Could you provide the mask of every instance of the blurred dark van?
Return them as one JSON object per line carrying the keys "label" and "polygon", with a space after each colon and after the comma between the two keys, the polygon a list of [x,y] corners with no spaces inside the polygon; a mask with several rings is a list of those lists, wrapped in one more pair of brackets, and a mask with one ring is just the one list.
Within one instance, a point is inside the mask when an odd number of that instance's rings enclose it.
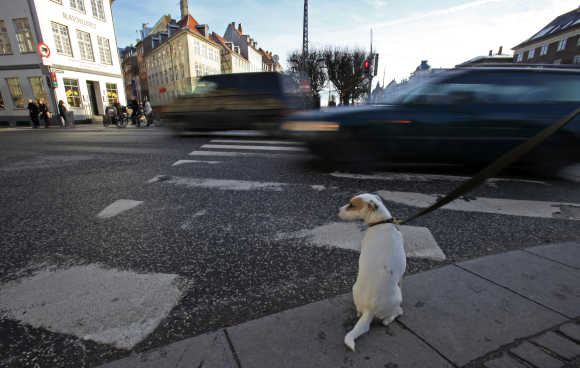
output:
{"label": "blurred dark van", "polygon": [[163,125],[175,130],[261,130],[275,132],[278,128],[283,117],[293,112],[310,108],[312,101],[301,92],[298,83],[290,76],[274,72],[257,72],[255,73],[241,73],[210,75],[199,78],[191,93],[176,97],[169,103],[158,108]]}

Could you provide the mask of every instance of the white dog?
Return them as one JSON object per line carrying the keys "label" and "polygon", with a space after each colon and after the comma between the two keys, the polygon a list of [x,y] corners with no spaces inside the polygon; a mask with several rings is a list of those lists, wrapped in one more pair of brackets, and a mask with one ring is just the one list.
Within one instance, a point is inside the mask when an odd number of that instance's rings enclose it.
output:
{"label": "white dog", "polygon": [[393,222],[393,218],[378,196],[371,194],[364,194],[353,197],[349,204],[340,208],[339,217],[344,220],[353,220],[362,219],[369,226],[362,241],[360,254],[358,275],[353,288],[354,303],[360,318],[353,329],[345,337],[344,343],[355,352],[355,339],[369,330],[373,318],[379,318],[385,326],[391,323],[394,319],[403,314],[402,303],[401,281],[406,268],[406,257],[403,245],[403,239],[402,235]]}

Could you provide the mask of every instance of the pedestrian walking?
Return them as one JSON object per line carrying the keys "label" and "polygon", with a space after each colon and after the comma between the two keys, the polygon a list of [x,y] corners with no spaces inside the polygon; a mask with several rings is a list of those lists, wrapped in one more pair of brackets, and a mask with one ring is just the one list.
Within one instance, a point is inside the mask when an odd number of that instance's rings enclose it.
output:
{"label": "pedestrian walking", "polygon": [[144,112],[146,116],[148,124],[152,124],[153,123],[152,118],[152,108],[149,100],[147,99],[146,98],[144,105]]}
{"label": "pedestrian walking", "polygon": [[51,115],[49,111],[48,110],[48,106],[45,104],[43,99],[42,98],[38,100],[38,105],[40,114],[40,118],[43,119],[45,128],[49,128],[50,121]]}
{"label": "pedestrian walking", "polygon": [[38,128],[39,124],[39,108],[37,104],[30,98],[28,100],[28,108],[30,116],[32,123],[32,128]]}
{"label": "pedestrian walking", "polygon": [[58,111],[60,119],[59,118],[60,122],[61,128],[66,128],[66,118],[67,109],[65,104],[64,101],[60,100],[59,99],[58,107]]}

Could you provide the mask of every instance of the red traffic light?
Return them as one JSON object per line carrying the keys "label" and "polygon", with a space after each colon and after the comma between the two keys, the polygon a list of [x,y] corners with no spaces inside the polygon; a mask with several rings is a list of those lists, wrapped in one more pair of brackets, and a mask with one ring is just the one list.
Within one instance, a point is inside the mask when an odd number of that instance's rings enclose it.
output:
{"label": "red traffic light", "polygon": [[369,60],[365,60],[363,66],[364,64],[364,68],[366,69],[369,69],[370,67],[370,62]]}

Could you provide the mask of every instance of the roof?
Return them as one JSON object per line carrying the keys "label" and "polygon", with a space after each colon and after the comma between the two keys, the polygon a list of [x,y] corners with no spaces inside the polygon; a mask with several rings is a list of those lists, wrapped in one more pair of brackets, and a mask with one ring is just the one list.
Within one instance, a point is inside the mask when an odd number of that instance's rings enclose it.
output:
{"label": "roof", "polygon": [[486,56],[478,56],[460,64],[456,65],[456,67],[465,66],[471,65],[477,63],[499,63],[503,62],[505,63],[509,62],[513,59],[513,55],[501,54],[497,55],[496,53],[496,55]]}
{"label": "roof", "polygon": [[226,43],[230,41],[228,41],[215,32],[212,32],[211,36],[210,34],[210,39],[223,47],[229,49],[227,50],[231,50],[231,49]]}
{"label": "roof", "polygon": [[552,37],[556,35],[576,28],[580,28],[580,8],[578,8],[559,16],[527,40],[512,48],[512,50],[518,48]]}
{"label": "roof", "polygon": [[189,13],[187,16],[182,18],[177,24],[181,27],[185,27],[194,32],[201,35],[201,33],[197,30],[196,26],[200,25],[199,24]]}

